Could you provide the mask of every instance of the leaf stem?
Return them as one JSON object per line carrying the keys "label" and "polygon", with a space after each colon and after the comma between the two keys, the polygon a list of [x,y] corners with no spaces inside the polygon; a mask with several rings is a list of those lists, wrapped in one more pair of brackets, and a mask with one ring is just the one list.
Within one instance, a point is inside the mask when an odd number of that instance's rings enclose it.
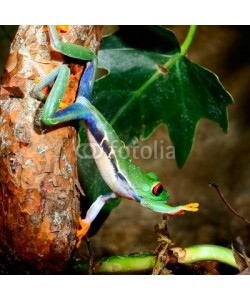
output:
{"label": "leaf stem", "polygon": [[182,45],[181,46],[181,55],[183,55],[184,56],[187,52],[192,42],[196,32],[197,26],[198,25],[191,25],[189,28],[188,34],[187,35]]}
{"label": "leaf stem", "polygon": [[[119,256],[114,256],[102,259],[95,264],[94,270],[94,274],[115,274],[136,273],[147,272],[152,271],[155,261],[155,256],[153,252],[143,252],[138,254]],[[236,268],[237,266],[231,249],[220,246],[208,244],[202,244],[200,245],[196,245],[185,248],[175,247],[170,249],[174,252],[174,255],[178,258],[178,263],[183,264],[187,264],[194,263],[200,261],[212,260],[220,262]],[[80,274],[87,273],[88,269],[88,261],[79,260],[75,263],[73,267],[75,272]]]}
{"label": "leaf stem", "polygon": [[211,260],[220,262],[236,268],[237,266],[231,249],[216,245],[204,244],[202,245],[196,245],[185,248],[179,248],[177,247],[172,249],[174,252],[178,257],[178,262],[182,264],[188,264],[196,262],[201,261]]}

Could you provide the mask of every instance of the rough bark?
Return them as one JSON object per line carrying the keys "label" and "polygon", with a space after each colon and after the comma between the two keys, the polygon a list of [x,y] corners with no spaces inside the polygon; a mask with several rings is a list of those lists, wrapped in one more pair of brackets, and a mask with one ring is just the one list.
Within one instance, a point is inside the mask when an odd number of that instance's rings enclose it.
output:
{"label": "rough bark", "polygon": [[[41,120],[41,114],[43,103],[32,97],[31,93],[36,83],[36,79],[42,78],[56,66],[64,62],[66,58],[62,55],[51,50],[46,26],[20,26],[11,47],[0,92],[0,226],[0,252],[3,264],[8,269],[13,268],[8,272],[37,273],[47,274],[62,272],[65,268],[73,252],[76,241],[76,232],[78,228],[78,219],[80,215],[79,188],[75,150],[77,146],[77,134],[73,125],[65,125],[49,128],[42,125]],[[102,30],[101,26],[70,26],[69,32],[59,34],[64,41],[83,45],[94,50],[98,49]],[[70,103],[74,101],[80,77],[82,73],[84,61],[82,65],[67,59],[72,72],[68,89],[63,101]]]}

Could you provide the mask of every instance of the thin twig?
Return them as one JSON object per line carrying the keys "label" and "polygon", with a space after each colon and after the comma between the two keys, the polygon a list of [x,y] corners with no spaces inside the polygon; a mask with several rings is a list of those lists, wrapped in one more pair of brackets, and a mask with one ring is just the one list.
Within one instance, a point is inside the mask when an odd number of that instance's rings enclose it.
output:
{"label": "thin twig", "polygon": [[231,211],[237,216],[244,221],[249,224],[250,224],[250,221],[249,221],[245,218],[240,215],[239,214],[227,201],[224,197],[217,183],[213,182],[209,183],[210,188],[211,187],[214,187],[222,200],[224,203],[229,209]]}
{"label": "thin twig", "polygon": [[90,240],[87,235],[85,238],[85,239],[87,246],[89,254],[90,259],[89,260],[89,275],[92,275],[94,271],[94,254]]}

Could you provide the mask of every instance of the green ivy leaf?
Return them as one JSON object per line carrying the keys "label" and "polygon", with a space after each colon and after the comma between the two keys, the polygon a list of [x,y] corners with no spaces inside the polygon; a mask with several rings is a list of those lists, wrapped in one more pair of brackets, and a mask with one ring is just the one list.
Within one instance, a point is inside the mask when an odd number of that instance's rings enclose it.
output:
{"label": "green ivy leaf", "polygon": [[175,148],[177,164],[182,168],[190,153],[194,138],[196,126],[199,120],[204,117],[214,121],[226,132],[227,128],[227,116],[226,105],[233,103],[232,97],[226,92],[215,74],[191,62],[180,53],[180,48],[174,34],[170,31],[158,26],[122,26],[118,32],[105,38],[98,55],[100,67],[108,70],[108,75],[96,81],[94,89],[94,104],[104,115],[112,125],[121,139],[127,144],[131,143],[137,138],[146,139],[159,124],[164,124],[168,127],[171,140]]}

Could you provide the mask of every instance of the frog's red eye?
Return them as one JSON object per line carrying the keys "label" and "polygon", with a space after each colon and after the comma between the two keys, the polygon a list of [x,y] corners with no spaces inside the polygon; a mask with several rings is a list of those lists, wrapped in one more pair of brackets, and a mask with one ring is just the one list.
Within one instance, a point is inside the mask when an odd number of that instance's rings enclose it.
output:
{"label": "frog's red eye", "polygon": [[153,187],[152,192],[155,196],[159,196],[162,192],[163,191],[163,187],[161,183],[158,183]]}

